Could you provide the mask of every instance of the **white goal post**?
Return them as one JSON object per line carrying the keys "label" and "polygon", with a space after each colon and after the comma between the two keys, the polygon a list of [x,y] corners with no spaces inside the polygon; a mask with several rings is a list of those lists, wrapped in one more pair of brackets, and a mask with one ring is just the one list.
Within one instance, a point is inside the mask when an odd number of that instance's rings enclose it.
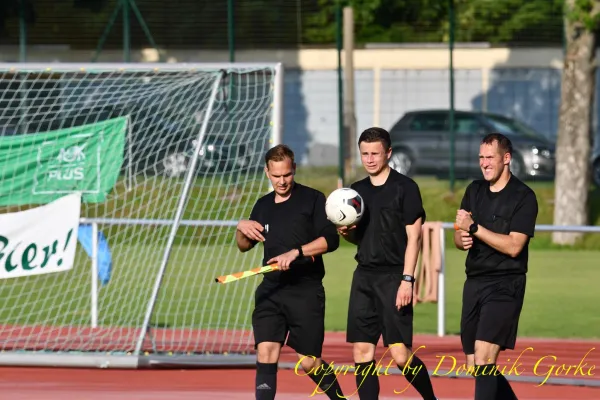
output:
{"label": "white goal post", "polygon": [[[3,280],[0,290],[4,305],[0,311],[0,365],[30,365],[123,368],[254,364],[250,318],[257,279],[247,279],[227,285],[215,284],[215,277],[259,266],[262,258],[261,250],[241,254],[235,243],[235,226],[240,218],[247,218],[255,201],[270,189],[262,170],[266,149],[282,142],[284,70],[280,63],[183,64],[179,63],[153,64],[64,64],[0,64],[0,144],[11,156],[0,159],[0,214],[30,209],[71,192],[82,192],[79,239],[72,270]],[[66,141],[87,138],[72,158],[64,156],[48,165],[40,158],[42,141],[47,154],[65,154]]]}

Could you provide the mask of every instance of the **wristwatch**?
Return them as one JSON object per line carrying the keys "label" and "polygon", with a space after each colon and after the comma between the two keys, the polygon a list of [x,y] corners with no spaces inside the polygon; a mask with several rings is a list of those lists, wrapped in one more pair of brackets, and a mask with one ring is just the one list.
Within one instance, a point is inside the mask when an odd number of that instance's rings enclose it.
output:
{"label": "wristwatch", "polygon": [[413,283],[415,282],[415,278],[413,276],[404,274],[402,278],[403,281],[407,281],[408,282]]}
{"label": "wristwatch", "polygon": [[470,225],[469,230],[469,234],[473,235],[474,234],[476,233],[478,229],[478,224],[476,223],[474,223]]}
{"label": "wristwatch", "polygon": [[299,246],[297,249],[299,253],[298,258],[302,257],[304,256],[302,248],[302,246]]}

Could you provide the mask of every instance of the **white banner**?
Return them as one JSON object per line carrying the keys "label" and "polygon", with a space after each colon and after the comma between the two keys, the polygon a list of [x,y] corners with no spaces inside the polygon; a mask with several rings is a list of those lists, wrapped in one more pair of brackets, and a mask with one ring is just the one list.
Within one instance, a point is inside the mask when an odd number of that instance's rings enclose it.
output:
{"label": "white banner", "polygon": [[0,214],[0,279],[4,279],[66,271],[72,269],[74,261],[76,247],[81,205],[81,194],[76,193],[65,196],[45,205],[25,211],[5,214]]}

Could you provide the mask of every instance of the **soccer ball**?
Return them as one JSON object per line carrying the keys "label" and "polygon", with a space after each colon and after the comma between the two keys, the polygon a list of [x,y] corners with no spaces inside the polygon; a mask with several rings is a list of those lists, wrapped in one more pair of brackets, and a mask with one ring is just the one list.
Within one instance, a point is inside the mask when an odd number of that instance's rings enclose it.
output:
{"label": "soccer ball", "polygon": [[325,208],[327,218],[337,226],[349,226],[357,224],[363,216],[364,207],[364,203],[362,198],[357,191],[350,188],[341,188],[333,191],[327,198]]}

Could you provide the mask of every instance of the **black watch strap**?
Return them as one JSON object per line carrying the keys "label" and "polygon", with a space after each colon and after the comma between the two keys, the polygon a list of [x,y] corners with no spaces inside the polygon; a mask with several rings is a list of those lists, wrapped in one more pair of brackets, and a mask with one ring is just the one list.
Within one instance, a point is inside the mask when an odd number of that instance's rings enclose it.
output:
{"label": "black watch strap", "polygon": [[415,282],[415,278],[413,276],[404,274],[402,278],[403,281],[407,281],[408,282],[413,283]]}
{"label": "black watch strap", "polygon": [[303,249],[302,251],[302,246],[300,246],[296,249],[299,251],[299,256],[298,256],[299,258],[304,256]]}
{"label": "black watch strap", "polygon": [[470,225],[469,230],[469,234],[473,234],[477,232],[478,228],[478,224],[476,223],[474,223]]}

